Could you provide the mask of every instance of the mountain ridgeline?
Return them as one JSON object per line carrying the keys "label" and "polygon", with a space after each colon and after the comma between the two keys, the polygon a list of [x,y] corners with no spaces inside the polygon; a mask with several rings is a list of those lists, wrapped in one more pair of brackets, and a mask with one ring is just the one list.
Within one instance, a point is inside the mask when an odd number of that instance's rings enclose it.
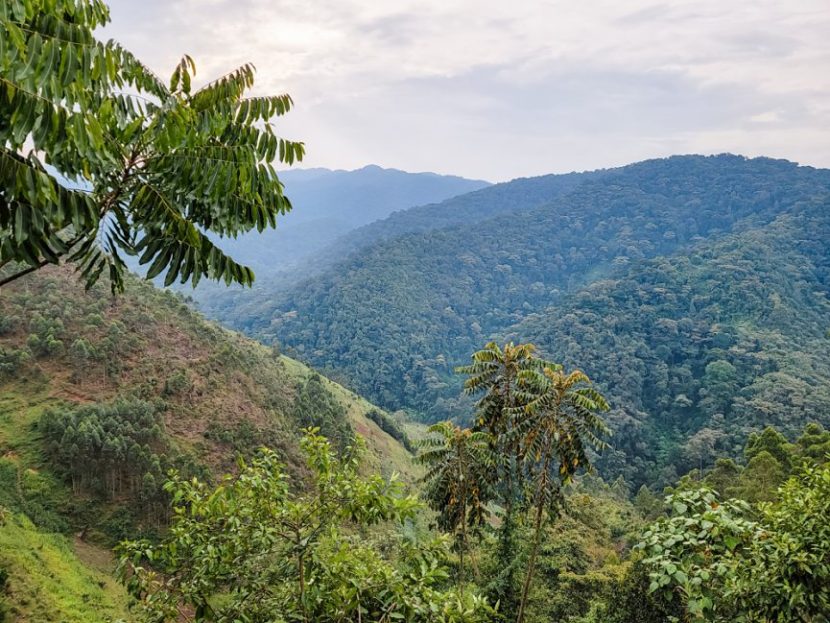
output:
{"label": "mountain ridgeline", "polygon": [[725,156],[677,156],[594,173],[544,177],[501,184],[431,206],[405,211],[353,233],[354,240],[338,242],[343,254],[328,270],[283,292],[261,288],[232,310],[218,299],[205,311],[266,341],[277,340],[290,351],[388,409],[405,409],[427,420],[469,417],[469,403],[453,370],[488,339],[532,341],[551,359],[586,368],[612,402],[613,447],[601,464],[607,475],[623,475],[632,483],[667,482],[716,453],[738,451],[750,430],[771,422],[793,432],[811,418],[830,422],[830,356],[828,350],[830,267],[830,172],[773,159]]}
{"label": "mountain ridgeline", "polygon": [[[281,171],[280,178],[292,203],[292,210],[280,218],[277,228],[250,232],[235,238],[214,238],[214,242],[235,258],[254,270],[257,278],[253,292],[284,289],[321,270],[343,255],[347,249],[331,254],[327,249],[338,248],[337,242],[363,226],[378,221],[419,203],[439,202],[489,186],[488,182],[432,173],[412,173],[370,165],[357,170],[302,169]],[[252,297],[252,291],[244,288],[229,288],[222,284],[207,282],[194,289],[189,285],[175,286],[183,293],[195,299],[204,310],[210,313],[218,303],[229,311],[245,305]],[[143,275],[144,270],[133,261],[132,268]],[[157,285],[162,285],[162,279],[157,279]]]}
{"label": "mountain ridgeline", "polygon": [[319,169],[284,171],[279,175],[295,208],[282,218],[277,229],[260,233],[256,232],[223,241],[222,245],[235,257],[253,266],[260,277],[267,277],[318,251],[351,230],[386,217],[395,211],[413,206],[411,198],[416,197],[425,203],[437,202],[488,186],[487,182],[430,173],[411,173],[373,166],[351,171]]}

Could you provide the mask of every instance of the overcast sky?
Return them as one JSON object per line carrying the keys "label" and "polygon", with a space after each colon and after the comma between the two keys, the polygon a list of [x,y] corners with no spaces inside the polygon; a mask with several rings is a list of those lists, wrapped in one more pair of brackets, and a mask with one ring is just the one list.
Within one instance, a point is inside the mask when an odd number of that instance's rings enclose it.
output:
{"label": "overcast sky", "polygon": [[830,0],[701,0],[660,3],[636,0],[141,0],[110,0],[112,23],[101,36],[115,37],[165,77],[183,52],[195,57],[200,83],[250,60],[258,69],[256,90],[263,93],[289,92],[297,108],[280,122],[284,136],[306,141],[308,156],[303,165],[352,169],[371,163],[413,171],[433,171],[498,181],[521,176],[599,168],[678,153],[737,153],[778,157],[830,168]]}

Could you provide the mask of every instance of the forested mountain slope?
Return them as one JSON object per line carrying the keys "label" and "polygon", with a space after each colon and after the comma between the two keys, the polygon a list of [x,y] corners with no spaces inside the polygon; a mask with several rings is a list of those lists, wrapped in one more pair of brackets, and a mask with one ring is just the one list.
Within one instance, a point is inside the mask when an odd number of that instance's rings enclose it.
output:
{"label": "forested mountain slope", "polygon": [[[279,174],[294,209],[279,219],[277,228],[242,235],[237,238],[215,239],[216,243],[238,260],[254,269],[257,279],[252,289],[207,282],[194,289],[187,285],[175,287],[194,298],[208,315],[216,317],[225,310],[228,316],[234,316],[234,310],[257,298],[259,292],[288,287],[320,271],[323,267],[342,257],[349,249],[332,244],[356,229],[410,207],[442,201],[489,186],[488,182],[431,173],[412,173],[370,165],[354,171],[321,169],[286,169]],[[132,268],[143,275],[143,270],[134,263]]]}
{"label": "forested mountain slope", "polygon": [[[367,441],[366,469],[387,474],[397,470],[411,481],[415,472],[400,429],[386,413],[292,359],[204,320],[177,296],[131,278],[125,294],[112,298],[105,283],[87,292],[69,268],[47,268],[3,288],[0,298],[0,540],[13,539],[16,551],[0,551],[0,576],[9,578],[5,593],[13,620],[50,621],[85,621],[122,616],[126,597],[115,582],[100,575],[112,572],[111,560],[105,548],[122,538],[155,533],[169,514],[169,501],[161,489],[169,468],[206,478],[234,468],[236,454],[249,455],[264,444],[278,452],[292,475],[301,478],[306,474],[297,443],[302,427],[317,426],[341,448],[359,432]],[[82,535],[73,542],[54,533]]]}
{"label": "forested mountain slope", "polygon": [[[575,173],[519,179],[453,197],[438,203],[421,205],[424,194],[420,192],[411,192],[410,201],[418,200],[415,207],[396,211],[387,217],[345,233],[294,268],[277,272],[267,268],[257,273],[258,279],[251,289],[221,287],[213,285],[202,286],[193,294],[205,314],[229,326],[239,327],[237,319],[260,315],[263,303],[267,304],[276,294],[327,270],[362,248],[411,233],[432,231],[448,227],[476,223],[500,215],[535,208],[571,191],[583,182],[604,175],[605,171],[585,173]],[[325,179],[325,190],[317,193],[325,198],[338,182],[345,185],[342,192],[349,196],[348,178],[330,176]],[[242,253],[251,254],[255,266],[279,251],[260,248],[258,242],[253,248]],[[319,179],[310,176],[307,180],[308,192]],[[306,173],[302,171],[287,171],[289,183],[293,175]],[[303,235],[296,229],[291,229],[291,235]],[[311,229],[317,228],[313,221],[306,226]],[[328,199],[336,203],[334,196]]]}
{"label": "forested mountain slope", "polygon": [[[265,293],[235,317],[235,325],[266,339],[276,338],[312,364],[341,375],[352,387],[389,408],[408,408],[431,419],[467,415],[466,403],[458,400],[460,384],[451,371],[488,338],[510,336],[523,340],[537,337],[551,355],[561,354],[554,340],[544,340],[539,330],[520,324],[537,314],[554,319],[560,318],[559,304],[579,309],[581,290],[589,293],[620,273],[635,275],[625,286],[631,297],[647,284],[658,258],[689,259],[697,248],[739,233],[733,244],[746,246],[745,271],[761,270],[763,261],[780,271],[789,252],[808,254],[819,267],[826,259],[828,238],[814,238],[822,223],[807,224],[807,214],[818,219],[827,208],[830,173],[776,160],[725,155],[714,157],[689,156],[649,161],[614,170],[584,182],[543,206],[515,211],[478,222],[400,236],[368,246],[321,275],[277,297]],[[827,281],[820,271],[813,273],[804,257],[788,268],[793,274],[783,280],[808,280],[819,294],[806,301],[791,298],[786,291],[775,293],[781,305],[793,314],[803,302],[819,315]],[[643,382],[641,390],[610,384],[603,386],[616,406],[629,414],[643,412],[651,385]],[[609,342],[581,352],[578,364],[602,371],[621,364]],[[758,309],[739,308],[749,301],[723,298],[721,316],[757,324]],[[650,311],[646,302],[626,309],[609,309],[602,322],[623,324]],[[704,270],[723,271],[714,261],[721,253],[711,250],[699,259]],[[691,288],[707,296],[713,295],[700,274],[690,272]],[[705,365],[718,343],[705,342],[700,359]],[[629,366],[646,367],[635,348]],[[683,431],[693,431],[706,420],[702,414]],[[498,185],[467,196],[480,198],[499,189]],[[772,223],[780,235],[769,239],[762,235]],[[661,466],[675,460],[656,450]],[[644,330],[655,333],[661,328],[648,322]],[[785,343],[782,358],[795,353]],[[765,240],[774,240],[776,245],[758,248]],[[789,215],[789,230],[778,220]],[[812,246],[801,244],[802,239],[817,240]],[[691,371],[700,382],[701,369]],[[676,311],[678,317],[691,312],[685,309]],[[668,387],[670,402],[678,399]]]}
{"label": "forested mountain slope", "polygon": [[792,435],[810,420],[830,424],[830,299],[830,212],[827,197],[799,202],[769,224],[696,246],[686,252],[645,261],[619,270],[569,296],[550,309],[531,316],[509,330],[510,336],[534,342],[555,360],[583,367],[612,397],[615,407],[608,419],[615,432],[612,450],[602,458],[607,473],[622,474],[635,482],[670,484],[679,475],[722,456],[737,456],[749,432],[771,425]]}
{"label": "forested mountain slope", "polygon": [[521,178],[451,198],[439,203],[418,206],[395,212],[386,218],[373,222],[343,236],[321,253],[322,257],[329,260],[338,259],[365,246],[411,233],[430,231],[458,225],[467,225],[501,215],[532,209],[570,192],[584,182],[601,177],[608,171],[595,171],[579,173],[557,174],[528,178]]}

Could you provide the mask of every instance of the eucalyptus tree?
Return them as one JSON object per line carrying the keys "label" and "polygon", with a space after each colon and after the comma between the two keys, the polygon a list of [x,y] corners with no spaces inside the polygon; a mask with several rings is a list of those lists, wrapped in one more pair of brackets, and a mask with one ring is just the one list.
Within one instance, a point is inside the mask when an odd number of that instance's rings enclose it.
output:
{"label": "eucalyptus tree", "polygon": [[522,408],[524,417],[517,421],[517,430],[521,437],[521,452],[524,457],[524,468],[532,489],[533,525],[533,539],[518,610],[517,623],[522,623],[529,591],[534,575],[545,516],[557,514],[562,504],[563,486],[568,484],[579,470],[592,470],[589,449],[599,450],[607,446],[601,437],[611,432],[598,414],[609,409],[607,401],[590,383],[590,379],[579,370],[567,373],[559,367],[545,367],[540,375],[533,373],[522,373],[520,382],[535,398]]}
{"label": "eucalyptus tree", "polygon": [[425,485],[424,496],[430,507],[437,511],[439,527],[453,534],[459,554],[459,579],[464,579],[464,554],[469,549],[468,528],[476,529],[484,524],[488,515],[486,506],[492,497],[492,456],[489,450],[490,436],[484,432],[461,428],[446,421],[431,425],[428,430],[430,434],[421,441],[418,461],[426,466],[427,471],[423,478]]}
{"label": "eucalyptus tree", "polygon": [[97,41],[92,31],[110,20],[107,6],[100,0],[11,0],[0,3],[0,268],[6,268],[0,287],[48,264],[72,261],[89,287],[107,270],[114,291],[123,289],[124,255],[137,255],[149,278],[166,271],[165,284],[191,280],[194,285],[203,277],[245,284],[253,282],[254,273],[222,252],[207,235],[228,236],[275,226],[276,217],[292,208],[272,165],[276,161],[290,164],[303,157],[304,145],[278,137],[273,120],[289,111],[293,102],[288,95],[248,97],[256,70],[249,63],[199,88],[194,88],[195,63],[185,55],[166,83],[117,43]]}

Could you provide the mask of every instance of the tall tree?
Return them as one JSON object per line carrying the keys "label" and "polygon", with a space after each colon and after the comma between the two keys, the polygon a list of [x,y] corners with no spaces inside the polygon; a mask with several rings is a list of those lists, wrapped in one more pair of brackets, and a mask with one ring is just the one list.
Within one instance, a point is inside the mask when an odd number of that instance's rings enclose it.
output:
{"label": "tall tree", "polygon": [[[526,390],[532,385],[526,379],[532,375],[541,375],[545,365],[555,369],[556,365],[540,359],[533,344],[516,344],[509,342],[502,347],[491,341],[472,355],[472,364],[455,369],[457,373],[467,375],[463,390],[470,395],[481,394],[476,406],[473,426],[474,430],[486,431],[489,435],[496,495],[504,510],[503,520],[499,528],[499,540],[497,552],[498,564],[502,570],[490,585],[490,596],[500,602],[505,610],[514,609],[518,600],[515,578],[517,566],[516,511],[523,499],[523,489],[520,444],[515,425],[516,415],[534,396]],[[524,383],[518,382],[524,374]]]}
{"label": "tall tree", "polygon": [[448,422],[441,422],[428,427],[429,436],[422,440],[418,460],[428,468],[422,480],[426,483],[425,496],[430,506],[438,512],[440,528],[453,533],[459,554],[459,580],[464,581],[464,553],[469,550],[468,529],[480,527],[486,520],[488,513],[486,507],[491,498],[491,475],[492,455],[489,451],[490,437],[487,433],[463,429]]}
{"label": "tall tree", "polygon": [[598,450],[607,446],[600,436],[610,433],[598,413],[609,409],[609,405],[601,394],[590,385],[590,379],[578,369],[567,374],[563,369],[544,367],[541,382],[537,374],[522,374],[521,382],[537,397],[522,409],[524,416],[516,424],[521,435],[522,451],[528,476],[533,485],[532,502],[534,510],[533,529],[533,540],[518,610],[517,623],[523,622],[530,587],[532,583],[546,511],[550,515],[558,512],[562,501],[562,489],[580,469],[588,470],[592,468],[588,451],[592,448]]}
{"label": "tall tree", "polygon": [[74,262],[89,286],[107,269],[114,291],[123,289],[124,255],[138,255],[141,264],[149,264],[148,278],[167,271],[165,283],[209,278],[244,284],[253,282],[253,272],[225,255],[207,235],[230,236],[274,226],[276,217],[292,207],[271,163],[277,160],[290,164],[303,157],[304,144],[278,138],[272,120],[288,111],[293,103],[288,95],[245,97],[254,82],[254,66],[247,64],[196,90],[192,85],[196,64],[186,55],[176,67],[167,85],[115,42],[98,42],[92,31],[110,20],[107,6],[99,0],[18,0],[0,4],[0,267],[17,267],[0,278],[1,286],[50,263]]}

